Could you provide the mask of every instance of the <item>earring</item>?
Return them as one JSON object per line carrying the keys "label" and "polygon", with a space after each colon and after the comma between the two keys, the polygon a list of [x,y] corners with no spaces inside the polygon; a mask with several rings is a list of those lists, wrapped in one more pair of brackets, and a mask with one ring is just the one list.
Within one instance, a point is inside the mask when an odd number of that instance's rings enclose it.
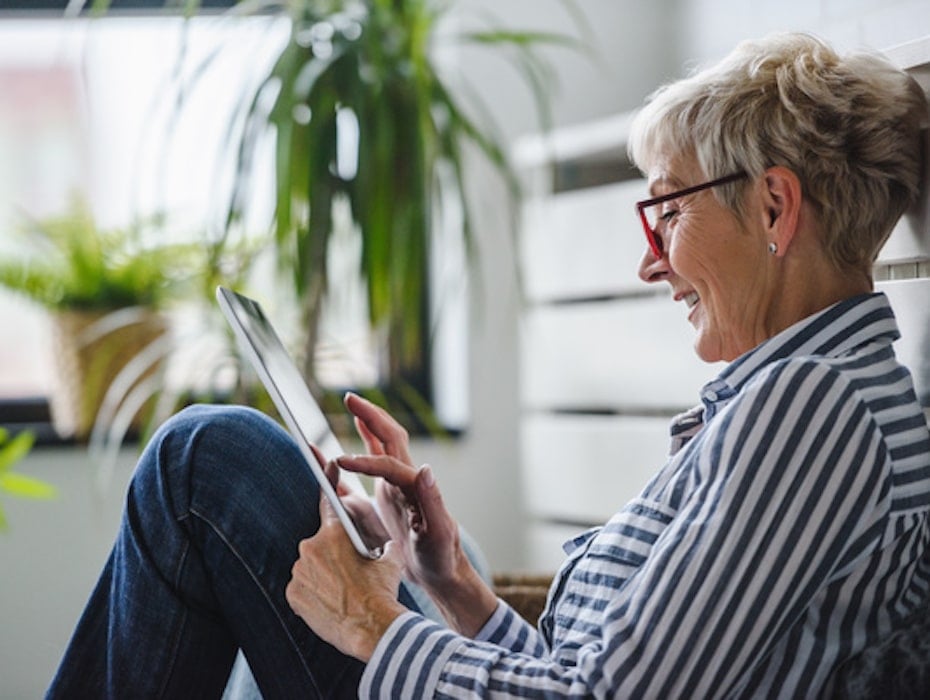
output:
{"label": "earring", "polygon": [[778,250],[778,248],[777,244],[773,241],[768,244],[768,249],[769,253],[773,255],[777,254]]}

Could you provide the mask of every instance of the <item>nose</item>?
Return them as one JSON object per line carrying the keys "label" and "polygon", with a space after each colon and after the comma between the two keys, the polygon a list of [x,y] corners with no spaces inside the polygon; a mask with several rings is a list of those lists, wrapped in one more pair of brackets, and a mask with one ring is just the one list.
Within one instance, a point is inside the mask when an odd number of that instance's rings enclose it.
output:
{"label": "nose", "polygon": [[651,247],[647,245],[640,260],[638,268],[638,275],[645,283],[654,283],[663,281],[667,279],[671,271],[669,266],[667,253],[663,253],[661,257],[657,258],[653,252]]}

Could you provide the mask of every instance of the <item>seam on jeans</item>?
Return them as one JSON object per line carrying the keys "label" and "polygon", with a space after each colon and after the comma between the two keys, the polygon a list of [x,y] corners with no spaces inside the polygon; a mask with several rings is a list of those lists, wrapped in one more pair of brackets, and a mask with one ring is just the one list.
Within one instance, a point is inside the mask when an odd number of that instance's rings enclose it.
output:
{"label": "seam on jeans", "polygon": [[[158,697],[167,697],[167,688],[172,677],[174,668],[178,659],[179,641],[188,616],[186,608],[182,608],[182,614],[178,624],[175,629],[173,644],[171,645],[172,653],[169,655],[171,660],[169,665],[159,692]],[[178,564],[174,573],[172,584],[176,590],[180,590],[180,583],[181,575],[190,551],[191,543],[186,541],[181,555],[178,560]]]}
{"label": "seam on jeans", "polygon": [[316,685],[316,681],[300,650],[300,646],[290,633],[288,626],[279,613],[265,587],[252,569],[246,564],[246,560],[238,551],[217,525],[204,515],[194,508],[190,508],[189,512],[208,525],[227,547],[239,562],[260,591],[274,615],[278,620],[292,646],[315,690],[320,694],[320,690]]}

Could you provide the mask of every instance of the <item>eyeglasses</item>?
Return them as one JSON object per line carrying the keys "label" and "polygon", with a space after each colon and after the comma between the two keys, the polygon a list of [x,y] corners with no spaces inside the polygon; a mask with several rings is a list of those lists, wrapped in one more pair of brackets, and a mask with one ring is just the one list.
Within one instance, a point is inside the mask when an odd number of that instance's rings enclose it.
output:
{"label": "eyeglasses", "polygon": [[637,202],[636,206],[643,226],[647,241],[654,256],[658,259],[662,257],[664,248],[659,227],[664,226],[678,212],[676,207],[661,206],[682,197],[747,177],[746,171],[740,171],[723,177],[667,194]]}

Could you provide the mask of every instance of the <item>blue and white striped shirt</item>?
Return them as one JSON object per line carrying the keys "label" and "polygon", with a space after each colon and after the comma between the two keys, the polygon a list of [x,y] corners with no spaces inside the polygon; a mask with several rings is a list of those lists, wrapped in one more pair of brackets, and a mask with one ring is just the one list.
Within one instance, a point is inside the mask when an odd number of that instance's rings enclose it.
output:
{"label": "blue and white striped shirt", "polygon": [[733,362],[702,391],[702,405],[673,421],[671,457],[641,493],[601,527],[585,533],[565,547],[569,557],[556,577],[537,630],[526,624],[503,601],[474,641],[409,612],[397,619],[380,642],[363,676],[360,696],[383,698],[489,696],[578,697],[808,697],[826,694],[837,665],[894,629],[930,596],[930,555],[927,551],[930,498],[930,435],[908,371],[896,362],[891,343],[900,335],[884,294],[848,299],[791,327]]}

